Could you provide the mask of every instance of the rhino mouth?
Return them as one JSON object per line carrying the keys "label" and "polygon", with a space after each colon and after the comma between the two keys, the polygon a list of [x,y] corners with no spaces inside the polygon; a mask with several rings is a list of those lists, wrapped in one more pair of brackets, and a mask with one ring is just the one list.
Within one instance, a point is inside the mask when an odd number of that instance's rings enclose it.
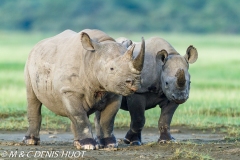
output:
{"label": "rhino mouth", "polygon": [[131,94],[132,94],[136,92],[137,90],[137,88],[129,87],[128,88],[129,90],[127,91]]}
{"label": "rhino mouth", "polygon": [[173,101],[178,104],[182,104],[182,103],[186,102],[187,99],[179,99],[181,100],[177,99],[174,99]]}
{"label": "rhino mouth", "polygon": [[135,91],[127,87],[127,91],[125,87],[125,89],[118,90],[116,93],[120,95],[127,96],[133,94]]}
{"label": "rhino mouth", "polygon": [[127,96],[135,93],[133,92],[135,91],[130,90],[129,91],[121,92],[119,92],[120,95]]}

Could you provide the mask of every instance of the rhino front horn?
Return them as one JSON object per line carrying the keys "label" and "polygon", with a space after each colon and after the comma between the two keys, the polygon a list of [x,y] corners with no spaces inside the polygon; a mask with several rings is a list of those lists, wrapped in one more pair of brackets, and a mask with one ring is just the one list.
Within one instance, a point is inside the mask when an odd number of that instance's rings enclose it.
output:
{"label": "rhino front horn", "polygon": [[142,38],[141,49],[138,55],[133,61],[133,66],[136,70],[141,71],[143,67],[144,63],[145,49],[145,42],[143,36]]}
{"label": "rhino front horn", "polygon": [[178,69],[177,73],[176,73],[175,77],[177,77],[177,83],[178,87],[184,87],[186,82],[184,70],[182,69]]}

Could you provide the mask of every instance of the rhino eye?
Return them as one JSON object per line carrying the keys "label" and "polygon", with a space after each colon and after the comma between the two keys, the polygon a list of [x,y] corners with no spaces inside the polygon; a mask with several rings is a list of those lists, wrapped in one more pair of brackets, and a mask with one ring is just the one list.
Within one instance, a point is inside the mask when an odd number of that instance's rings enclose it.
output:
{"label": "rhino eye", "polygon": [[168,84],[168,82],[164,82],[166,83],[167,86]]}
{"label": "rhino eye", "polygon": [[110,70],[114,70],[114,68],[110,68]]}
{"label": "rhino eye", "polygon": [[131,80],[126,80],[126,83],[131,83],[133,81]]}

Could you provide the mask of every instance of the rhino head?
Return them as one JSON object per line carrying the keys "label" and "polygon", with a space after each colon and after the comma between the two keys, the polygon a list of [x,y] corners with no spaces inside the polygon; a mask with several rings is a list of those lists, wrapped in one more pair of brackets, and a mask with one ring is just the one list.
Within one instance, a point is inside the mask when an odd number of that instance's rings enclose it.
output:
{"label": "rhino head", "polygon": [[95,74],[103,90],[126,96],[134,92],[141,87],[141,73],[143,66],[144,62],[145,48],[145,42],[142,37],[142,41],[141,48],[138,55],[135,59],[133,56],[133,52],[135,45],[133,45],[128,49],[124,44],[118,43],[114,41],[108,41],[99,43],[93,40],[86,34],[82,34],[82,44],[85,49],[95,53],[96,57],[95,58],[97,62],[93,67],[94,74]]}
{"label": "rhino head", "polygon": [[166,50],[162,50],[158,52],[157,57],[161,62],[162,66],[161,79],[161,83],[162,89],[168,100],[173,101],[178,104],[182,104],[183,103],[187,100],[189,96],[190,86],[191,81],[190,80],[190,75],[188,71],[189,67],[189,63],[193,63],[197,60],[198,56],[198,52],[197,51],[193,46],[189,46],[187,49],[186,54],[182,56],[178,54],[168,54]]}

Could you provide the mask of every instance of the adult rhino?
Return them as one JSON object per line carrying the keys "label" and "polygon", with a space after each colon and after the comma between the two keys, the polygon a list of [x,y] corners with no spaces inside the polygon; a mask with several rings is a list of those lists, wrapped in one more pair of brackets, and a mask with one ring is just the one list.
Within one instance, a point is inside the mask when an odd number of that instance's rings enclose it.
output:
{"label": "adult rhino", "polygon": [[134,60],[132,56],[134,45],[128,50],[123,44],[117,42],[112,38],[103,32],[98,30],[91,30],[87,29],[77,33],[71,30],[67,30],[53,37],[44,40],[40,42],[32,49],[25,66],[25,79],[27,91],[27,102],[28,104],[27,111],[29,126],[28,130],[24,138],[24,143],[37,145],[40,141],[39,134],[41,122],[41,108],[42,104],[58,115],[68,117],[72,123],[71,127],[74,135],[74,145],[78,149],[98,149],[99,146],[93,138],[90,122],[87,116],[96,111],[100,112],[99,120],[102,133],[100,136],[101,141],[104,142],[104,147],[117,147],[117,143],[113,133],[113,125],[115,116],[121,104],[122,95],[127,96],[140,88],[140,76],[144,60],[144,40],[142,40],[142,45],[138,55]]}
{"label": "adult rhino", "polygon": [[[193,63],[197,60],[198,56],[197,50],[192,46],[188,47],[185,55],[181,56],[167,41],[158,37],[154,37],[146,40],[145,56],[145,60],[143,68],[141,75],[142,81],[142,87],[133,94],[128,96],[124,96],[122,99],[121,109],[125,110],[130,112],[131,120],[130,129],[127,133],[124,140],[125,144],[137,145],[141,145],[141,133],[143,126],[144,128],[145,120],[144,111],[156,107],[156,105],[159,105],[161,109],[161,114],[158,122],[158,126],[160,133],[160,137],[157,142],[165,142],[170,140],[174,140],[170,133],[170,124],[174,113],[178,106],[183,103],[187,100],[189,96],[190,84],[190,75],[188,71],[189,67],[189,63]],[[131,41],[126,38],[122,37],[115,41],[121,42],[124,44],[131,44]],[[136,42],[136,46],[134,52],[134,56],[138,52],[140,48],[140,44]]]}

